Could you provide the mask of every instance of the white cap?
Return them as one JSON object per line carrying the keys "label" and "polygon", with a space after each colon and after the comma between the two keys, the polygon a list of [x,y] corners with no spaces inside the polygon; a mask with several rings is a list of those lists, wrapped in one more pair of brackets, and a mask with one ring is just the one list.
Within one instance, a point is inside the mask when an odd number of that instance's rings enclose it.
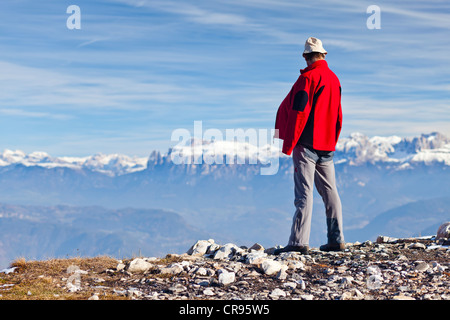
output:
{"label": "white cap", "polygon": [[325,54],[327,54],[327,51],[323,48],[321,40],[313,37],[309,37],[306,41],[305,46],[305,48],[303,53],[305,54],[313,52],[317,52]]}

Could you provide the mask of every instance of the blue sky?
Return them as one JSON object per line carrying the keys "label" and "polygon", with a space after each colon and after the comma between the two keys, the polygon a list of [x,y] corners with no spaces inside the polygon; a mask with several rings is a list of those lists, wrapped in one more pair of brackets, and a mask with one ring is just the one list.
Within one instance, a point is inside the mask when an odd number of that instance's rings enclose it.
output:
{"label": "blue sky", "polygon": [[[370,136],[383,135],[415,136],[437,130],[450,136],[450,3],[446,1],[349,1],[202,0],[192,1],[152,0],[70,0],[2,0],[0,6],[0,149],[18,149],[26,152],[45,151],[54,156],[83,156],[101,152],[145,156],[155,149],[164,152],[176,143],[171,140],[171,133],[179,127],[193,131],[194,120],[203,120],[203,129],[273,128],[277,108],[305,65],[301,55],[305,41],[310,35],[320,38],[328,51],[327,60],[332,70],[339,76],[343,88],[344,136],[357,131]],[[81,30],[69,30],[66,25],[68,5],[79,5],[81,12]],[[365,23],[370,16],[365,9],[373,3],[381,8],[381,29],[369,30]]]}

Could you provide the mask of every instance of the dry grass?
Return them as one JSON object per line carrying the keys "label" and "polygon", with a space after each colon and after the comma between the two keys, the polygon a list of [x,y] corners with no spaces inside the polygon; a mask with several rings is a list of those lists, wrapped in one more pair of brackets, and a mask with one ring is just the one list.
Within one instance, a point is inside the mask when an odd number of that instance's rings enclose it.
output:
{"label": "dry grass", "polygon": [[[120,291],[124,289],[121,285],[124,284],[121,280],[124,275],[119,272],[110,272],[106,273],[106,270],[115,270],[118,262],[116,259],[104,256],[103,257],[85,258],[80,257],[64,259],[51,259],[43,261],[28,261],[24,258],[17,259],[12,263],[10,267],[15,267],[14,272],[8,274],[0,273],[0,300],[85,300],[91,297],[92,295],[97,294],[100,300],[108,300],[129,299],[126,296],[115,293],[114,289]],[[82,290],[74,292],[70,292],[67,286],[71,273],[67,273],[69,266],[77,266],[80,270],[88,272],[80,274],[81,286]],[[183,259],[175,255],[169,255],[153,263],[160,265],[167,265],[171,263],[183,261]],[[169,278],[173,276],[170,274],[147,274],[147,277],[160,278]],[[122,260],[125,264],[133,259]]]}
{"label": "dry grass", "polygon": [[[96,293],[102,299],[124,299],[125,297],[116,295],[112,290],[102,290],[94,287],[101,286],[102,273],[107,269],[114,269],[117,264],[117,260],[109,257],[97,257],[91,258],[53,259],[43,261],[27,261],[23,258],[15,260],[10,267],[16,267],[15,271],[8,274],[0,273],[0,299],[7,300],[84,300]],[[66,287],[67,281],[70,276],[66,269],[71,265],[79,267],[80,270],[87,271],[87,274],[81,274],[82,290],[75,292],[69,292]]]}

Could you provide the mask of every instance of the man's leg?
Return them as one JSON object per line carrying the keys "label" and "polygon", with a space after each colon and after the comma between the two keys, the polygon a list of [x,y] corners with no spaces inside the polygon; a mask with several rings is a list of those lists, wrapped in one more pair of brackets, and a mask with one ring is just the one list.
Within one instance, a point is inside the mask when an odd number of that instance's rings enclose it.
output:
{"label": "man's leg", "polygon": [[337,245],[345,242],[344,241],[342,215],[342,208],[340,198],[336,186],[334,162],[333,161],[317,162],[315,177],[315,181],[316,187],[323,200],[326,211],[328,245]]}
{"label": "man's leg", "polygon": [[313,199],[314,177],[315,168],[316,164],[314,160],[306,156],[302,146],[296,146],[293,151],[294,171],[294,182],[295,186],[294,190],[295,198],[294,202],[296,209],[294,216],[288,245],[299,246],[308,246],[310,234]]}

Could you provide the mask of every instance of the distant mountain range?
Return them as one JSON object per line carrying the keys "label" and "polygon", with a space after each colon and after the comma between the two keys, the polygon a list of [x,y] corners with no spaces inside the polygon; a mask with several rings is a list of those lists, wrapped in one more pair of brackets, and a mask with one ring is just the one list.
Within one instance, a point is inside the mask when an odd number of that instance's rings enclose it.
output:
{"label": "distant mountain range", "polygon": [[[194,143],[201,143],[199,156],[208,157],[214,157],[214,152],[220,151],[225,155],[234,152],[234,156],[243,159],[249,163],[253,159],[260,163],[270,161],[269,155],[284,158],[286,157],[278,151],[261,150],[273,147],[265,145],[259,148],[248,143],[236,141],[220,141],[212,142],[208,141],[192,142],[193,139],[185,145],[172,148],[164,155],[158,152],[153,152],[149,158],[135,157],[117,154],[104,155],[100,154],[84,157],[53,157],[45,152],[35,152],[27,154],[19,150],[4,150],[0,155],[0,167],[7,167],[12,165],[35,166],[46,168],[58,168],[83,169],[106,174],[110,176],[116,176],[146,170],[148,165],[153,166],[163,162],[169,162],[174,151],[189,155],[194,147]],[[340,163],[347,162],[351,165],[360,165],[366,163],[387,163],[397,165],[397,169],[406,169],[412,165],[441,163],[450,166],[450,139],[439,133],[426,134],[413,138],[401,138],[397,136],[383,137],[376,136],[370,138],[360,133],[353,133],[348,137],[340,139],[337,145],[336,162]]]}
{"label": "distant mountain range", "polygon": [[[286,244],[294,211],[293,200],[292,158],[278,154],[278,150],[267,152],[271,146],[256,147],[243,142],[232,145],[225,141],[208,142],[191,141],[186,145],[174,147],[165,154],[153,151],[148,158],[98,154],[85,158],[53,157],[43,152],[26,153],[7,150],[0,154],[0,214],[0,264],[17,256],[38,258],[56,255],[72,255],[78,251],[84,254],[130,254],[139,250],[148,255],[171,251],[180,251],[198,237],[213,238],[217,241],[249,245],[258,242],[266,246]],[[429,233],[439,223],[450,220],[448,191],[450,187],[450,139],[438,133],[426,134],[414,138],[386,137],[368,137],[357,132],[339,140],[335,157],[337,179],[344,210],[345,241],[374,239],[378,234],[400,237]],[[324,209],[319,195],[315,194],[310,246],[319,246],[326,238]],[[259,171],[277,156],[278,170],[274,175],[261,175]],[[202,160],[216,156],[227,157],[227,152],[232,152],[235,162],[211,163]],[[176,164],[172,161],[174,153],[195,157],[190,163]],[[197,154],[193,150],[200,150],[203,159],[196,158]],[[163,216],[163,228],[153,228],[160,225]]]}

